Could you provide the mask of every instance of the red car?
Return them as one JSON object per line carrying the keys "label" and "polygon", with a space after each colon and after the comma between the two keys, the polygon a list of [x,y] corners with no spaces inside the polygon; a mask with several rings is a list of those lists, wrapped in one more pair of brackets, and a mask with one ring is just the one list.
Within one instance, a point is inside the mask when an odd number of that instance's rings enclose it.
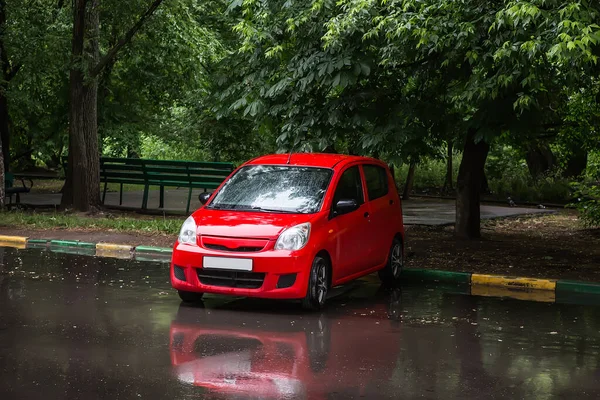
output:
{"label": "red car", "polygon": [[404,231],[400,199],[391,173],[383,162],[371,158],[343,155],[306,153],[269,155],[252,160],[240,167],[213,193],[200,195],[203,206],[191,215],[184,223],[173,251],[170,275],[172,284],[184,302],[197,301],[205,293],[280,299],[301,299],[304,307],[312,310],[323,308],[329,288],[377,271],[386,284],[399,280],[404,258]]}

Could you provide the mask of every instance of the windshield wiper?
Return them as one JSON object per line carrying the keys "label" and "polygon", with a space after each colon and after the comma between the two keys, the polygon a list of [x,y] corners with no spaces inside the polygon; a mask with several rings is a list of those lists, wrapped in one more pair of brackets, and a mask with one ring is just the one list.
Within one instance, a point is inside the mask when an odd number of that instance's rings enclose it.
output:
{"label": "windshield wiper", "polygon": [[243,207],[235,208],[235,210],[244,211],[256,211],[263,212],[282,213],[289,213],[291,212],[279,209],[275,209],[265,208],[257,206],[250,206],[248,207]]}

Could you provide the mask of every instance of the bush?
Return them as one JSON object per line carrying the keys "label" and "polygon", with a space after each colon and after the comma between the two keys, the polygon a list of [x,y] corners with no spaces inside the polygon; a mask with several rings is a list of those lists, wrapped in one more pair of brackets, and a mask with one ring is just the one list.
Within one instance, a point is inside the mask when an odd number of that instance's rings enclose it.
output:
{"label": "bush", "polygon": [[582,183],[578,183],[574,185],[578,199],[577,203],[570,204],[570,206],[577,209],[580,213],[580,217],[583,224],[587,227],[600,227],[600,186],[594,185],[589,186]]}
{"label": "bush", "polygon": [[564,203],[572,198],[572,188],[569,180],[561,176],[561,172],[557,170],[549,172],[541,176],[536,179],[532,178],[526,166],[524,167],[509,167],[501,178],[491,179],[489,183],[490,189],[495,196],[501,198],[511,197],[514,201],[535,202],[553,202]]}
{"label": "bush", "polygon": [[[417,165],[415,169],[414,188],[418,190],[420,189],[433,188],[441,188],[444,184],[446,172],[446,160],[440,159],[424,159]],[[396,172],[398,178],[401,186],[405,183],[409,167],[407,164],[403,164]],[[456,181],[460,164],[462,157],[455,154],[453,157],[453,186],[456,186]]]}

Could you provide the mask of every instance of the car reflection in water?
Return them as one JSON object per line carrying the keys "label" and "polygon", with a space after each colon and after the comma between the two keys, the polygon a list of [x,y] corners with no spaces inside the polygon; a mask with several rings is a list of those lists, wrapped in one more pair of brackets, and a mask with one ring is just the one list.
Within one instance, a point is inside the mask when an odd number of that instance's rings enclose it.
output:
{"label": "car reflection in water", "polygon": [[330,398],[332,393],[345,398],[364,395],[368,392],[378,393],[388,385],[399,353],[400,315],[399,291],[394,290],[380,304],[344,309],[344,314],[271,314],[254,312],[219,310],[180,306],[177,317],[170,326],[170,353],[174,372],[181,382],[204,388],[225,397],[242,395],[254,398]]}

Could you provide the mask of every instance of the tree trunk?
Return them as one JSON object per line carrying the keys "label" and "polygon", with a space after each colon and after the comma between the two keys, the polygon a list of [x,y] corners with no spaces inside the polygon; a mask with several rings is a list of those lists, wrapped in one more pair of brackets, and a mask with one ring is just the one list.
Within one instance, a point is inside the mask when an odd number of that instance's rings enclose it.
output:
{"label": "tree trunk", "polygon": [[452,140],[448,140],[447,145],[447,159],[446,172],[445,181],[442,192],[451,191],[453,188],[453,144]]}
{"label": "tree trunk", "polygon": [[457,182],[456,215],[456,233],[458,237],[469,239],[480,237],[480,196],[482,180],[484,175],[484,168],[489,150],[489,144],[482,140],[475,144],[475,135],[476,131],[472,129],[468,132],[464,148],[463,156],[459,171]]}
{"label": "tree trunk", "polygon": [[74,0],[74,16],[72,50],[72,65],[70,73],[69,151],[69,159],[64,193],[61,206],[66,207],[71,206],[80,211],[87,211],[99,205],[100,201],[99,161],[97,119],[97,96],[98,88],[97,77],[88,75],[86,65],[96,65],[99,58],[99,48],[98,44],[99,26],[98,0]]}
{"label": "tree trunk", "polygon": [[413,187],[416,164],[415,162],[411,162],[409,168],[404,188],[402,196],[403,201],[404,200],[408,200]]}
{"label": "tree trunk", "polygon": [[487,176],[484,169],[482,175],[480,191],[481,194],[489,194],[491,190],[490,191],[489,182]]}
{"label": "tree trunk", "polygon": [[[5,202],[5,173],[3,156],[3,152],[0,152],[0,209],[1,211],[4,206]],[[3,142],[1,136],[0,139],[0,147],[2,147]]]}
{"label": "tree trunk", "polygon": [[536,178],[540,175],[552,169],[556,163],[555,161],[555,157],[547,144],[543,143],[536,143],[529,145],[526,155],[526,161],[530,173],[533,178]]}
{"label": "tree trunk", "polygon": [[[10,130],[8,104],[6,93],[8,89],[8,85],[13,76],[19,70],[11,67],[4,43],[4,38],[0,36],[0,60],[1,66],[0,70],[2,74],[2,82],[0,85],[0,135],[1,143],[0,147],[3,154],[3,165],[5,173],[9,171],[10,163]],[[4,33],[6,30],[6,0],[0,0],[0,32]]]}
{"label": "tree trunk", "polygon": [[566,166],[564,174],[566,178],[576,178],[580,176],[585,170],[587,166],[588,158],[588,151],[582,146],[572,149],[572,153],[567,160]]}
{"label": "tree trunk", "polygon": [[3,157],[3,165],[4,171],[8,172],[10,167],[10,130],[9,119],[8,102],[5,94],[6,88],[4,84],[3,87],[0,91],[0,129],[1,149]]}

